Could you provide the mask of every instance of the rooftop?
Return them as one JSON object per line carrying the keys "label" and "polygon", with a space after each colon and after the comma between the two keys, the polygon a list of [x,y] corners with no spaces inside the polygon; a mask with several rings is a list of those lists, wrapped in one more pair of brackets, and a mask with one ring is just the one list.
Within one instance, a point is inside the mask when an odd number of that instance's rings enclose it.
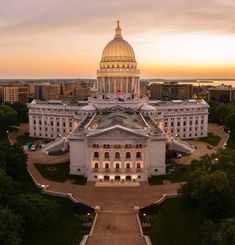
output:
{"label": "rooftop", "polygon": [[92,129],[104,129],[115,125],[119,125],[132,129],[143,129],[147,126],[142,118],[139,113],[135,113],[128,111],[123,108],[114,108],[113,110],[106,112],[101,113],[96,115],[92,121],[89,126]]}
{"label": "rooftop", "polygon": [[175,105],[189,105],[193,104],[198,105],[204,105],[208,104],[202,99],[198,100],[192,99],[188,99],[190,100],[173,100],[167,101],[157,100],[153,100],[149,101],[149,104],[155,106],[162,106],[166,105],[164,106]]}

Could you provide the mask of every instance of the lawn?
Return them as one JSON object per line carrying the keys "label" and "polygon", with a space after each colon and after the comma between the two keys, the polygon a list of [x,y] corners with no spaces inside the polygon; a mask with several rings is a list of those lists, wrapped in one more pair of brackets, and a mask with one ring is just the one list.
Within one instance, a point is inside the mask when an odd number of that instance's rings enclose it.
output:
{"label": "lawn", "polygon": [[228,148],[235,149],[235,134],[233,135],[231,134],[227,143]]}
{"label": "lawn", "polygon": [[29,136],[29,133],[25,133],[16,137],[16,140],[19,144],[24,145],[28,143],[29,142],[35,142],[33,141],[38,140],[38,138],[34,138]]}
{"label": "lawn", "polygon": [[209,132],[207,137],[200,138],[200,142],[201,141],[205,142],[213,146],[217,146],[219,143],[221,139],[221,137],[212,133],[213,132]]}
{"label": "lawn", "polygon": [[[90,228],[83,227],[83,222],[84,216],[76,214],[75,209],[75,204],[70,201],[69,199],[43,195],[44,198],[47,198],[56,202],[58,206],[57,215],[57,219],[52,222],[49,219],[46,226],[37,230],[33,232],[28,230],[25,231],[23,238],[22,244],[25,245],[42,245],[64,245],[79,244],[84,234],[89,234]],[[20,182],[21,184],[21,190],[25,193],[29,192],[32,193],[36,193],[42,195],[39,188],[36,187],[27,173],[25,173],[21,178]]]}
{"label": "lawn", "polygon": [[185,244],[196,245],[201,244],[200,236],[202,238],[201,229],[200,231],[203,221],[204,221],[202,216],[194,210],[190,209],[181,209],[179,198],[165,201],[164,203],[159,206],[159,212],[154,216],[151,223],[153,227],[149,228],[144,228],[144,233],[150,236],[153,245],[155,244],[160,245],[180,245]]}
{"label": "lawn", "polygon": [[42,164],[36,163],[34,164],[35,166],[42,175],[44,177],[49,180],[55,181],[58,182],[64,182],[69,179],[69,180],[73,180],[73,183],[82,185],[86,184],[86,178],[82,177],[84,176],[74,175],[70,175],[69,172],[69,162],[64,162],[66,163],[52,164]]}
{"label": "lawn", "polygon": [[167,174],[165,175],[155,176],[151,176],[153,177],[149,178],[149,184],[152,185],[156,185],[163,184],[164,179],[165,180],[168,180],[172,182],[173,183],[181,182],[185,181],[188,175],[190,170],[190,166],[186,165],[175,164],[171,164],[167,166]]}

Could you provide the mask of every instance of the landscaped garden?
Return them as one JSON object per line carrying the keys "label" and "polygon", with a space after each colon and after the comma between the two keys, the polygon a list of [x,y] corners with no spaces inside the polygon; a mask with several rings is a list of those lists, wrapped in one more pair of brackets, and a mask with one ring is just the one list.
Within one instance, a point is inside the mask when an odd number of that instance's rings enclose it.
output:
{"label": "landscaped garden", "polygon": [[53,164],[42,164],[36,163],[34,164],[35,166],[41,174],[44,177],[49,180],[59,182],[64,182],[67,180],[72,180],[74,184],[78,184],[82,185],[86,184],[87,179],[84,176],[80,175],[70,175],[69,172],[69,162],[63,162],[65,163]]}
{"label": "landscaped garden", "polygon": [[94,217],[94,209],[81,203],[76,204],[72,203],[69,199],[50,196],[41,194],[41,190],[36,187],[26,170],[26,164],[27,156],[19,145],[11,145],[8,143],[0,142],[0,201],[1,205],[0,210],[0,225],[1,229],[0,236],[0,245],[16,245],[20,244],[29,245],[33,244],[38,245],[44,244],[45,245],[71,245],[79,244],[84,234],[88,234],[90,230]]}
{"label": "landscaped garden", "polygon": [[[202,226],[204,219],[200,213],[194,210],[190,209],[182,209],[181,207],[179,198],[168,200],[162,204],[158,206],[158,212],[154,215],[150,215],[146,213],[140,214],[141,223],[145,223],[147,227],[143,228],[144,234],[149,236],[153,244],[162,245],[180,245],[184,244],[191,245],[195,245],[202,244],[200,240],[202,236]],[[151,227],[148,227],[147,223],[151,223]]]}
{"label": "landscaped garden", "polygon": [[213,146],[217,146],[219,143],[221,139],[221,137],[212,133],[213,132],[209,132],[207,137],[200,138],[200,142],[201,141],[205,142]]}
{"label": "landscaped garden", "polygon": [[20,135],[17,137],[16,138],[17,143],[22,144],[20,145],[24,145],[28,143],[28,142],[32,142],[36,140],[38,138],[33,138],[29,136],[29,133],[25,133],[21,135]]}
{"label": "landscaped garden", "polygon": [[190,166],[173,163],[174,164],[167,164],[166,170],[167,174],[165,175],[155,176],[151,176],[153,177],[149,178],[149,184],[152,185],[163,184],[163,182],[168,180],[169,181],[173,183],[185,181],[190,171]]}

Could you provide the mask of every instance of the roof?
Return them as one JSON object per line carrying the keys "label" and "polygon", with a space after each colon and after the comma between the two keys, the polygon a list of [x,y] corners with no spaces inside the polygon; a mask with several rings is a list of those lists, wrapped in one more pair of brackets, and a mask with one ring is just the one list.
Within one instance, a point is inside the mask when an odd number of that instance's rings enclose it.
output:
{"label": "roof", "polygon": [[143,129],[147,126],[142,118],[139,113],[134,113],[129,111],[129,112],[119,108],[116,108],[111,111],[98,114],[97,114],[89,125],[90,129],[103,129],[114,126],[115,125],[120,125],[127,128],[132,129]]}

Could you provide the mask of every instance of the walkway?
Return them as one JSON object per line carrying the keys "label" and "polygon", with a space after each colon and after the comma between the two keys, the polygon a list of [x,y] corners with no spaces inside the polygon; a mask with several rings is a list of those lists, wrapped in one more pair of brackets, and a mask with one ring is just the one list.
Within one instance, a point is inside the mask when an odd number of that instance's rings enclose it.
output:
{"label": "walkway", "polygon": [[212,149],[208,149],[207,147],[209,144],[205,142],[198,140],[187,140],[185,141],[197,147],[197,149],[190,155],[188,155],[176,160],[177,163],[186,164],[190,164],[193,159],[198,159],[202,156],[206,154],[210,154],[215,153],[218,149],[223,147],[226,142],[228,138],[228,133],[225,133],[223,127],[224,126],[219,126],[215,124],[208,124],[208,132],[212,132],[212,133],[221,137],[221,139],[219,143],[216,147],[212,147]]}
{"label": "walkway", "polygon": [[62,183],[50,181],[43,178],[43,177],[34,166],[33,163],[39,162],[45,164],[62,162],[68,159],[68,155],[57,157],[48,156],[39,151],[34,152],[28,152],[29,157],[28,160],[28,168],[35,179],[38,183],[51,186],[47,190],[64,193],[71,193],[75,198],[81,202],[91,206],[100,206],[101,208],[93,234],[88,240],[88,245],[122,245],[131,244],[140,245],[145,244],[144,240],[141,235],[139,230],[135,212],[133,207],[136,206],[143,207],[159,200],[163,194],[167,194],[176,193],[179,186],[179,184],[167,184],[163,185],[149,186],[148,183],[143,183],[138,187],[117,187],[113,188],[107,187],[95,187],[95,183],[89,182],[85,186],[68,183]]}

